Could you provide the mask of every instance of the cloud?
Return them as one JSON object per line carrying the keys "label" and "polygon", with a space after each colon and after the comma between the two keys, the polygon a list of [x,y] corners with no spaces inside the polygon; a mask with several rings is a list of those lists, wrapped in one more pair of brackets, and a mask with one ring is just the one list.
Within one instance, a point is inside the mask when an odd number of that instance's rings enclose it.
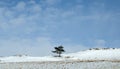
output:
{"label": "cloud", "polygon": [[[55,49],[54,48],[55,46],[59,46],[61,44],[57,43],[58,44],[54,43],[54,40],[48,37],[38,37],[31,39],[27,38],[29,39],[24,38],[26,39],[17,38],[16,36],[16,38],[2,39],[0,41],[0,52],[1,56],[9,56],[19,54],[25,54],[33,56],[40,56],[53,55],[51,51]],[[89,48],[90,47],[87,47],[83,45],[70,44],[64,43],[64,46],[63,44],[65,51],[66,49],[66,53],[79,52],[81,50],[85,50]]]}
{"label": "cloud", "polygon": [[49,5],[47,6],[55,5],[61,2],[61,0],[43,0],[42,2],[47,5]]}
{"label": "cloud", "polygon": [[16,10],[20,11],[24,11],[26,6],[26,3],[22,1],[18,3],[14,8]]}
{"label": "cloud", "polygon": [[65,44],[65,47],[66,53],[75,53],[80,51],[89,49],[91,47],[84,46],[86,45],[78,44],[72,44],[68,43],[70,44]]}
{"label": "cloud", "polygon": [[36,4],[35,0],[30,0],[29,3],[32,4]]}
{"label": "cloud", "polygon": [[24,39],[16,38],[6,39],[0,40],[0,46],[1,44],[0,53],[1,55],[6,56],[7,55],[8,57],[8,53],[10,55],[20,54],[24,54],[37,56],[41,56],[50,55],[51,51],[53,47],[52,46],[51,39],[46,37],[37,37],[39,38],[31,39]]}
{"label": "cloud", "polygon": [[106,43],[108,43],[106,41],[102,39],[97,39],[99,40],[95,40],[95,46],[94,47],[101,48],[104,47],[102,48],[106,47]]}
{"label": "cloud", "polygon": [[[0,20],[2,27],[0,28],[3,28],[5,23],[6,25],[7,23],[7,27],[15,27],[28,25],[28,27],[30,23],[38,25],[38,24],[42,24],[46,25],[45,27],[44,25],[44,29],[48,25],[52,27],[54,25],[55,28],[55,25],[58,26],[58,24],[70,23],[74,24],[72,23],[83,23],[87,21],[90,21],[96,23],[102,23],[109,22],[109,20],[113,20],[119,16],[114,16],[113,18],[113,14],[115,13],[107,12],[103,12],[101,11],[105,11],[104,7],[99,9],[94,6],[92,6],[88,7],[90,12],[89,12],[90,14],[85,15],[85,14],[87,10],[83,9],[85,8],[85,6],[80,4],[79,6],[79,4],[75,5],[72,5],[74,6],[68,9],[64,9],[50,6],[51,7],[47,7],[43,8],[43,5],[45,2],[51,3],[56,3],[56,0],[44,0],[46,1],[41,3],[44,3],[42,4],[37,3],[34,1],[32,1],[32,4],[30,4],[26,2],[23,1],[19,2],[13,7],[6,8],[2,7],[0,11],[1,16],[1,20]],[[30,0],[29,2],[31,2]]]}
{"label": "cloud", "polygon": [[[61,44],[63,43],[65,47],[68,52],[75,52],[81,50],[86,49],[90,47],[105,47],[108,42],[107,41],[103,39],[92,41],[94,46],[89,46],[89,47],[85,45],[80,43],[78,44],[73,44],[77,42],[75,40],[68,36],[74,32],[70,33],[72,29],[76,28],[76,26],[80,26],[79,25],[83,27],[82,24],[91,25],[93,25],[99,27],[95,24],[105,24],[107,25],[112,22],[119,22],[119,14],[114,11],[108,10],[105,9],[106,5],[97,3],[94,5],[90,5],[87,7],[81,3],[83,3],[82,0],[78,0],[81,1],[77,4],[73,4],[72,6],[66,6],[66,3],[64,6],[60,7],[58,7],[58,5],[61,1],[62,4],[62,0],[41,0],[40,3],[33,0],[29,1],[22,1],[18,2],[13,6],[7,7],[9,6],[1,6],[0,9],[0,33],[1,31],[0,35],[4,35],[5,36],[0,36],[0,38],[4,38],[0,40],[0,51],[3,56],[4,54],[5,53],[11,55],[18,54],[23,53],[21,54],[38,55],[36,56],[43,55],[47,55],[49,54],[51,50],[50,49],[54,46],[58,46],[60,43],[61,40]],[[60,31],[64,32],[67,36],[67,37],[66,37],[60,33]],[[79,36],[72,35],[74,39],[74,37],[78,37]],[[81,30],[81,28],[76,29],[79,30]],[[83,30],[87,29],[88,28],[84,28]],[[55,41],[58,40],[58,43]],[[84,33],[83,31],[80,33]],[[67,8],[62,8],[65,7]]]}
{"label": "cloud", "polygon": [[[0,10],[1,8],[0,13],[2,16],[0,16],[1,20],[0,21],[0,29],[6,31],[8,31],[8,34],[10,29],[14,31],[15,32],[17,32],[19,28],[23,27],[22,28],[27,31],[24,32],[23,30],[24,33],[28,31],[28,33],[31,29],[31,32],[35,31],[35,29],[38,30],[36,29],[43,30],[43,27],[45,28],[44,29],[45,31],[46,26],[39,26],[39,27],[38,29],[37,24],[43,24],[40,22],[41,23],[37,23],[41,20],[42,20],[39,13],[40,13],[41,9],[41,7],[40,6],[36,4],[30,7],[27,7],[28,4],[24,2],[20,2],[17,4],[15,5],[17,6],[8,8],[4,7],[0,8]],[[31,12],[30,13],[30,14],[27,13]]]}

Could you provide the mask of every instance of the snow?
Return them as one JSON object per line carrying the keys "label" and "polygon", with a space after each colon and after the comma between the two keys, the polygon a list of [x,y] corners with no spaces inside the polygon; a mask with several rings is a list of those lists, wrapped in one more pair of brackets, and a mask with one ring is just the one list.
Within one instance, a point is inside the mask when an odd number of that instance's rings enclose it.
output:
{"label": "snow", "polygon": [[64,57],[58,57],[48,56],[42,57],[38,57],[24,56],[26,55],[20,56],[14,56],[4,57],[0,57],[0,63],[9,62],[38,62],[53,61],[102,61],[100,60],[104,61],[102,60],[106,61],[104,60],[109,61],[120,61],[120,49],[101,49],[97,50],[94,49],[90,50],[82,51],[75,53],[63,54],[62,56]]}
{"label": "snow", "polygon": [[47,61],[62,61],[64,59],[60,58],[56,58],[48,56],[49,57],[45,56],[47,57],[34,57],[26,56],[22,57],[14,56],[8,56],[10,57],[6,57],[0,58],[1,62],[37,62],[42,61],[40,62]]}
{"label": "snow", "polygon": [[44,56],[46,57],[33,57],[24,55],[20,55],[5,57],[0,57],[0,69],[119,69],[120,67],[120,49],[91,49],[93,50],[89,50],[81,51],[76,53],[62,54],[62,57]]}
{"label": "snow", "polygon": [[96,50],[92,49],[94,50],[88,50],[76,53],[68,54],[66,55],[74,57],[75,59],[84,60],[82,61],[87,60],[105,60],[116,61],[120,61],[120,49],[104,49]]}
{"label": "snow", "polygon": [[17,63],[4,63],[0,64],[0,69],[120,69],[120,63],[110,62],[104,62],[106,61],[102,62],[73,62],[75,61],[71,62],[65,62],[62,61],[58,62],[25,62],[19,63],[21,62]]}

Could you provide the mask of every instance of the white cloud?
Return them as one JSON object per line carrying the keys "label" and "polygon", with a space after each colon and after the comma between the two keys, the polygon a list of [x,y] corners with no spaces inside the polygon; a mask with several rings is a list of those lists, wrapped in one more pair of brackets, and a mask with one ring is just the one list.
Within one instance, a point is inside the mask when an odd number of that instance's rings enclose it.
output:
{"label": "white cloud", "polygon": [[35,0],[30,0],[29,3],[32,4],[36,4]]}
{"label": "white cloud", "polygon": [[[59,46],[59,44],[54,43],[54,42],[51,38],[47,37],[37,37],[32,39],[16,38],[2,39],[1,38],[0,43],[1,48],[0,46],[0,52],[1,56],[6,56],[20,54],[25,54],[33,56],[41,56],[52,55],[52,52],[50,51],[54,50],[55,45],[56,46]],[[66,53],[79,52],[81,50],[85,50],[89,48],[90,47],[87,47],[83,45],[79,45],[71,44],[72,43],[66,44],[66,43],[63,45],[65,50],[66,50]]]}
{"label": "white cloud", "polygon": [[27,16],[23,15],[20,15],[19,17],[9,20],[9,23],[13,26],[19,26],[23,25],[27,23],[27,21],[25,17]]}
{"label": "white cloud", "polygon": [[65,44],[65,49],[67,53],[72,53],[79,52],[80,51],[89,49],[91,47],[88,47],[84,45],[78,44],[79,45],[68,43],[70,44]]}
{"label": "white cloud", "polygon": [[[3,28],[4,26],[2,25],[7,24],[8,26],[6,27],[15,27],[13,26],[17,27],[20,26],[22,27],[26,25],[29,25],[31,23],[37,24],[44,23],[44,25],[48,25],[49,24],[50,26],[54,25],[54,26],[58,24],[59,23],[83,23],[85,21],[90,20],[96,23],[103,23],[101,22],[111,20],[114,18],[110,15],[114,13],[110,13],[106,12],[102,13],[94,10],[98,8],[94,8],[93,6],[91,7],[95,9],[90,9],[91,13],[92,14],[84,15],[83,14],[84,10],[82,9],[84,8],[83,5],[76,5],[71,8],[67,9],[60,9],[52,7],[47,7],[43,9],[42,10],[42,6],[45,2],[43,2],[43,4],[36,3],[35,1],[31,0],[33,4],[32,5],[27,3],[23,1],[19,2],[14,9],[12,8],[0,8],[0,14],[3,16],[0,16],[1,20],[0,21],[2,26],[0,26],[1,27]],[[44,0],[49,3],[56,3],[56,1],[56,0]],[[22,12],[17,12],[17,11],[21,11]],[[57,2],[61,2],[59,1],[57,1]],[[47,27],[45,26],[44,26],[45,28]],[[42,28],[43,30],[43,25]],[[104,10],[103,8],[102,10]]]}
{"label": "white cloud", "polygon": [[97,48],[101,47],[99,48],[106,47],[106,43],[107,43],[105,40],[101,39],[97,40],[95,40],[95,47],[99,47]]}
{"label": "white cloud", "polygon": [[53,47],[52,46],[51,39],[47,37],[37,37],[39,38],[31,39],[24,39],[16,38],[6,39],[0,40],[0,44],[1,46],[0,50],[0,54],[4,56],[7,55],[7,56],[10,55],[21,54],[25,54],[37,56],[41,56],[50,55],[51,51],[51,50]]}
{"label": "white cloud", "polygon": [[[84,21],[89,21],[86,23],[90,23],[92,22],[99,23],[106,23],[107,21],[120,17],[114,16],[113,18],[114,12],[109,12],[104,10],[104,6],[103,5],[100,9],[93,6],[89,8],[91,10],[85,10],[83,5],[76,5],[72,7],[68,7],[68,9],[56,8],[49,6],[45,7],[44,5],[52,5],[59,3],[62,0],[43,0],[43,4],[36,3],[34,0],[32,0],[29,2],[30,4],[27,3],[22,1],[15,5],[17,6],[13,7],[0,7],[0,30],[5,31],[10,35],[12,32],[12,36],[9,36],[12,38],[5,39],[1,39],[0,42],[0,54],[3,54],[4,56],[4,53],[12,55],[21,53],[26,54],[26,53],[32,55],[46,55],[50,53],[50,50],[54,44],[54,43],[51,42],[53,38],[49,38],[40,36],[41,37],[36,38],[36,36],[33,36],[33,40],[32,38],[20,38],[14,38],[16,37],[20,37],[13,34],[25,35],[23,34],[28,34],[30,35],[37,31],[36,35],[37,34],[39,35],[38,33],[42,34],[47,35],[53,32],[56,32],[56,28],[58,33],[58,28],[61,29],[61,27],[59,27],[59,24],[63,25],[66,24],[66,25],[78,23],[84,23]],[[64,41],[64,42],[68,42],[70,44],[65,44],[65,47],[68,52],[73,52],[89,48],[83,45],[79,44],[77,45],[70,43],[70,39],[60,39]],[[103,47],[106,45],[106,41],[104,40],[97,40],[94,42],[93,40],[93,45],[95,42],[95,47]],[[89,14],[86,14],[86,11],[90,11]],[[90,22],[89,22],[90,19],[92,21]],[[44,9],[43,10],[43,5],[44,7]],[[52,32],[51,30],[52,28]],[[105,12],[102,12],[103,11]]]}
{"label": "white cloud", "polygon": [[20,11],[24,11],[26,6],[26,3],[22,1],[18,3],[14,8],[15,10]]}
{"label": "white cloud", "polygon": [[[0,22],[0,29],[4,30],[5,31],[12,29],[14,30],[12,31],[19,31],[16,29],[23,28],[25,30],[26,28],[26,32],[29,32],[31,29],[31,32],[37,30],[37,28],[38,28],[40,31],[40,27],[42,31],[44,26],[40,26],[39,28],[37,26],[36,28],[37,25],[35,24],[39,24],[42,23],[38,21],[40,21],[42,17],[38,16],[40,15],[39,11],[40,13],[41,9],[40,5],[38,5],[36,4],[31,7],[25,7],[26,3],[22,2],[22,4],[20,1],[20,5],[19,3],[16,7],[15,6],[13,11],[13,8],[3,8],[5,7],[1,8],[0,7],[1,11],[0,9],[0,16],[1,14],[0,19],[1,17]],[[28,11],[30,12],[35,14],[28,14],[28,12]],[[22,13],[17,12],[19,9]],[[24,9],[22,8],[27,9],[25,10],[20,10],[22,9],[20,8]],[[10,32],[9,30],[8,33]],[[27,10],[28,10],[27,12],[26,10]],[[22,31],[21,33],[23,33]]]}
{"label": "white cloud", "polygon": [[82,3],[84,1],[82,0],[76,0],[78,4],[79,3]]}
{"label": "white cloud", "polygon": [[48,5],[54,5],[60,2],[62,0],[44,0],[44,4],[45,3]]}
{"label": "white cloud", "polygon": [[41,13],[42,9],[40,5],[34,5],[31,10],[32,10],[33,13]]}
{"label": "white cloud", "polygon": [[0,29],[3,30],[8,28],[10,26],[6,23],[2,22],[0,25]]}

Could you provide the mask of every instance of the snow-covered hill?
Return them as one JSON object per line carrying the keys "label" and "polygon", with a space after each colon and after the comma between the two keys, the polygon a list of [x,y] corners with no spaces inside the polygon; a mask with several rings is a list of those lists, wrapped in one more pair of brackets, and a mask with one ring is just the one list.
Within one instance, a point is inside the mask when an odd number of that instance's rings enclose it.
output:
{"label": "snow-covered hill", "polygon": [[84,51],[76,52],[78,53],[63,54],[62,57],[44,56],[46,57],[34,57],[22,55],[13,56],[5,57],[0,57],[0,69],[120,69],[120,49],[109,49],[105,48],[103,49],[96,48],[92,49]]}
{"label": "snow-covered hill", "polygon": [[97,61],[101,60],[105,61],[103,60],[110,61],[120,61],[120,49],[118,48],[104,48],[98,49],[100,48],[96,48],[88,50],[75,53],[67,54],[69,56],[74,57],[74,59],[78,59],[82,61],[91,60],[89,61],[96,60],[96,61],[99,60]]}
{"label": "snow-covered hill", "polygon": [[51,56],[39,57],[23,56],[14,56],[4,57],[0,57],[0,63],[9,62],[38,62],[53,61],[120,61],[120,49],[115,48],[117,49],[111,48],[110,49],[104,48],[105,49],[101,48],[103,49],[95,48],[93,49],[88,50],[77,52],[78,53],[63,54],[63,57],[55,57]]}

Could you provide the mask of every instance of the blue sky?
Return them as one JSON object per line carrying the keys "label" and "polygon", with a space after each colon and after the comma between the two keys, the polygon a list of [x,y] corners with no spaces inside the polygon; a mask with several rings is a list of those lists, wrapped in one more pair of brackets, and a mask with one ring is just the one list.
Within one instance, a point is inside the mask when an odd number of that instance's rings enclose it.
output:
{"label": "blue sky", "polygon": [[67,53],[72,52],[76,52],[78,51],[96,47],[101,47],[99,48],[106,47],[112,47],[119,48],[120,44],[120,16],[120,8],[119,10],[120,4],[120,0],[0,0],[0,55],[2,56],[6,56],[18,54],[26,54],[34,56],[39,56],[52,55],[51,50],[53,50],[53,47],[57,46],[62,45],[64,46]]}

